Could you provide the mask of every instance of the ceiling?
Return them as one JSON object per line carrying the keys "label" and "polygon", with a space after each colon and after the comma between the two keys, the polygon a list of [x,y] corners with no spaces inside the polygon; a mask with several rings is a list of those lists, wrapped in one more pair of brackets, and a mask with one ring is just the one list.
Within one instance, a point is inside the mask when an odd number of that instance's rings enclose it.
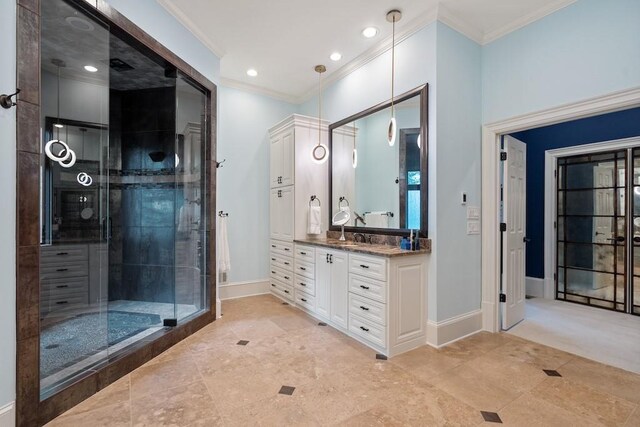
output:
{"label": "ceiling", "polygon": [[[378,55],[390,46],[391,26],[385,19],[386,11],[395,8],[402,10],[403,18],[396,26],[397,39],[411,34],[437,18],[481,44],[489,42],[572,3],[577,0],[313,0],[274,0],[266,1],[244,0],[157,0],[221,58],[221,76],[223,84],[257,91],[292,102],[302,102],[314,91],[318,78],[312,67],[320,63],[327,65],[326,81],[336,79],[346,74],[356,66]],[[360,33],[367,26],[376,26],[380,30],[376,37],[367,40]],[[328,57],[334,50],[342,53],[342,59],[335,63]],[[259,72],[257,77],[248,77],[246,71],[252,67]]]}

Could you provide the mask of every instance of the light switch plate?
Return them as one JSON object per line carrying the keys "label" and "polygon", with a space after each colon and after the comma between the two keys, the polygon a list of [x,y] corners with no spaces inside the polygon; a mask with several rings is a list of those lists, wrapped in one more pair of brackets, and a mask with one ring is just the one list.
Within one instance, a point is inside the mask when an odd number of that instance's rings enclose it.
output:
{"label": "light switch plate", "polygon": [[480,234],[480,221],[473,220],[467,222],[467,234],[470,235],[476,235]]}
{"label": "light switch plate", "polygon": [[476,206],[468,206],[467,209],[467,219],[471,219],[476,220],[480,219],[480,208]]}

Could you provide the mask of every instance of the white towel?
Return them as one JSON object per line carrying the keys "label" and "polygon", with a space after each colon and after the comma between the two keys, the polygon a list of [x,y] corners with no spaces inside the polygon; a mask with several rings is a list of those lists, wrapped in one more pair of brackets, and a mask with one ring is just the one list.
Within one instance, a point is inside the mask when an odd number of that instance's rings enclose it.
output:
{"label": "white towel", "polygon": [[218,217],[217,238],[217,251],[218,273],[226,273],[230,271],[231,267],[227,228],[227,217]]}
{"label": "white towel", "polygon": [[308,229],[307,233],[311,235],[317,235],[321,234],[321,206],[310,206],[308,214]]}
{"label": "white towel", "polygon": [[376,212],[370,212],[365,214],[366,227],[377,228],[389,228],[389,217],[386,211],[378,211]]}

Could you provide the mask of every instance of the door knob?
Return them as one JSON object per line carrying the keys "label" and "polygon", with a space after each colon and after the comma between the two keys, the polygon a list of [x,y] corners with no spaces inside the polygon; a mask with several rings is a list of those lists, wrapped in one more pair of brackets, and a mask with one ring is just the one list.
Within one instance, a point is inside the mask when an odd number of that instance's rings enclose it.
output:
{"label": "door knob", "polygon": [[608,238],[607,240],[618,243],[621,243],[625,241],[625,237],[623,236],[619,236],[612,238]]}
{"label": "door knob", "polygon": [[530,238],[524,237],[523,240],[524,243],[528,243],[532,240]]}
{"label": "door knob", "polygon": [[635,244],[636,243],[640,243],[640,236],[634,236],[633,240]]}

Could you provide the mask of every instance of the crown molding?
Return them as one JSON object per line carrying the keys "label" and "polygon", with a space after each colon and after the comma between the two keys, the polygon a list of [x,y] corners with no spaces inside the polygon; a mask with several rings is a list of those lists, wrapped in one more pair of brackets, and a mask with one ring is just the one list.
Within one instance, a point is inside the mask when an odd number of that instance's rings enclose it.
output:
{"label": "crown molding", "polygon": [[516,20],[498,29],[484,34],[481,45],[487,44],[536,21],[576,2],[578,0],[558,0]]}
{"label": "crown molding", "polygon": [[155,0],[173,16],[189,31],[201,42],[209,49],[220,59],[225,55],[225,51],[202,32],[196,24],[174,4],[169,0]]}
{"label": "crown molding", "polygon": [[295,96],[254,85],[232,79],[221,77],[220,80],[220,86],[227,87],[243,91],[265,96],[278,100],[293,104],[300,104],[300,97]]}
{"label": "crown molding", "polygon": [[437,12],[437,19],[448,26],[457,31],[479,44],[483,44],[484,36],[484,32],[467,21],[460,18],[443,5],[439,4]]}

